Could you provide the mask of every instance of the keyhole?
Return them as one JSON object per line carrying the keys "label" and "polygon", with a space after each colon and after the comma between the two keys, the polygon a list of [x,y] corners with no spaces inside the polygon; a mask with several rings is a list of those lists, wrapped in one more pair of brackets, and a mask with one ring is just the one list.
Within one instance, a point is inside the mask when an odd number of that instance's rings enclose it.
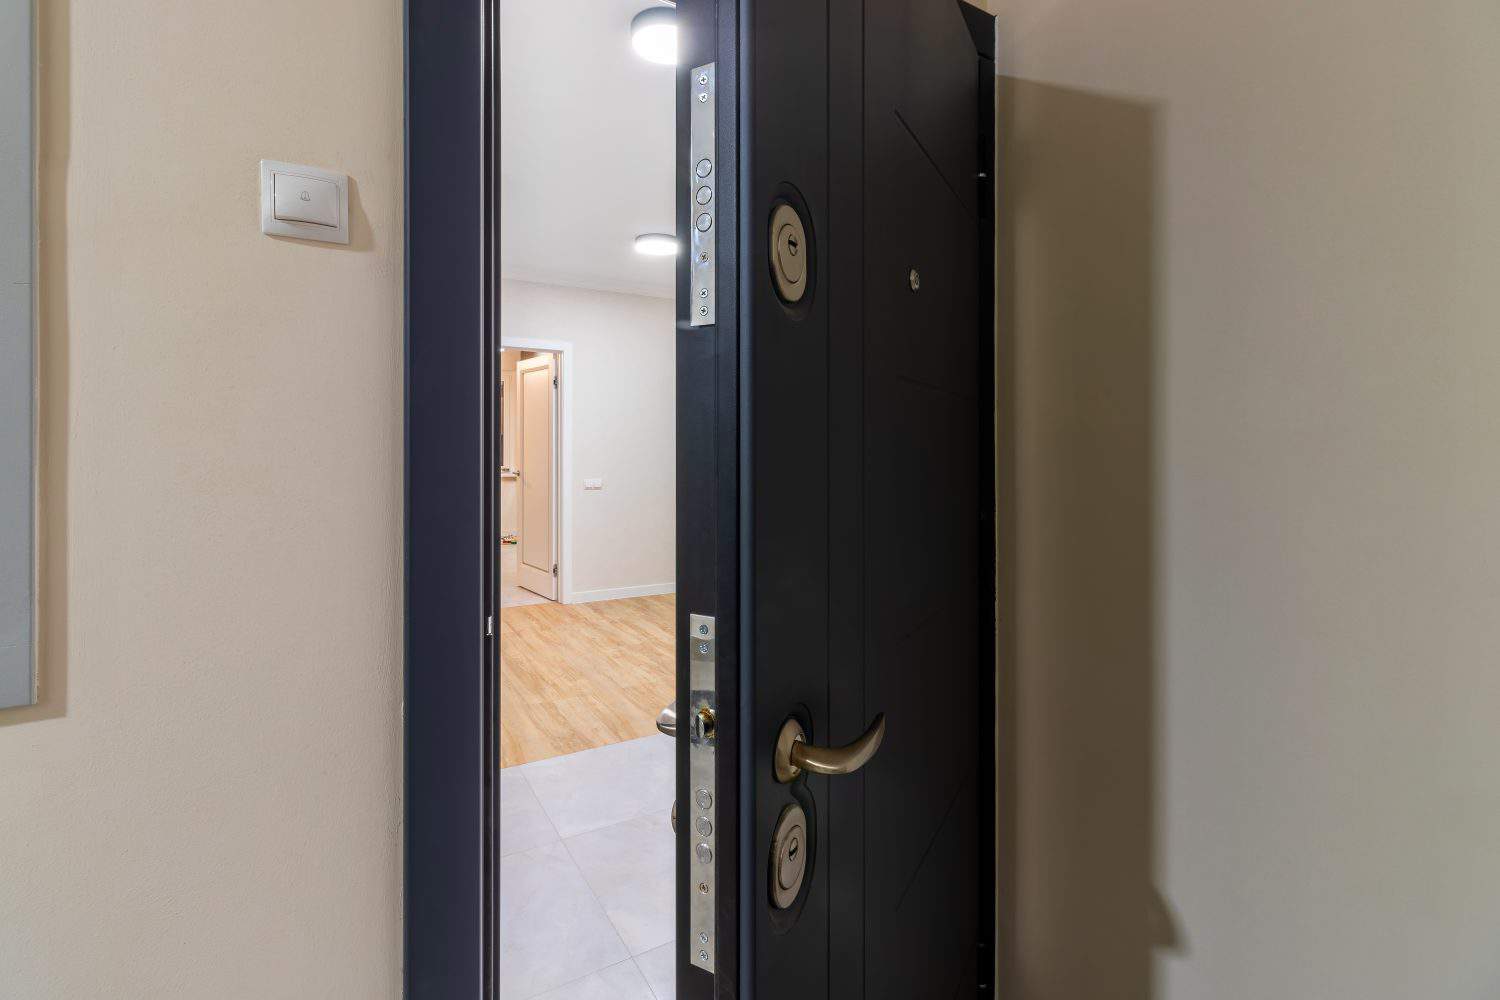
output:
{"label": "keyhole", "polygon": [[776,290],[784,303],[793,304],[801,301],[807,290],[808,271],[812,263],[811,255],[815,249],[807,244],[808,238],[800,218],[791,205],[783,202],[775,206],[771,221],[768,246],[772,276],[776,285]]}
{"label": "keyhole", "polygon": [[794,841],[788,846],[787,857],[788,861],[794,861],[799,852],[800,846],[798,842]]}

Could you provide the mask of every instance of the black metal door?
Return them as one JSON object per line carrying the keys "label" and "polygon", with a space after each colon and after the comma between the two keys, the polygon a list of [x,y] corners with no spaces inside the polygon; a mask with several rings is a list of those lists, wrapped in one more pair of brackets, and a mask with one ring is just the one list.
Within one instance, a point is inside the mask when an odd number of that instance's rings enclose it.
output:
{"label": "black metal door", "polygon": [[[713,709],[712,725],[679,726],[679,997],[974,997],[989,981],[992,906],[993,418],[991,178],[993,105],[992,19],[957,0],[684,0],[679,91],[679,232],[686,250],[679,271],[679,705]],[[705,184],[703,136],[694,134],[694,108],[713,108],[714,152]],[[800,747],[784,738],[789,720],[801,727]],[[713,641],[696,641],[708,618]]]}

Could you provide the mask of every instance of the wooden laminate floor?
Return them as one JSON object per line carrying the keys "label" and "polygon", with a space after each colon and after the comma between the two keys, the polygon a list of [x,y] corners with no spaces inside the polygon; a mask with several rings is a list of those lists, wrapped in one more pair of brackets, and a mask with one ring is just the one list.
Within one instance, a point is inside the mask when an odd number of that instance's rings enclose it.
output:
{"label": "wooden laminate floor", "polygon": [[674,698],[675,672],[674,626],[675,595],[668,595],[569,605],[549,603],[501,609],[501,766],[507,767],[654,734],[657,713]]}

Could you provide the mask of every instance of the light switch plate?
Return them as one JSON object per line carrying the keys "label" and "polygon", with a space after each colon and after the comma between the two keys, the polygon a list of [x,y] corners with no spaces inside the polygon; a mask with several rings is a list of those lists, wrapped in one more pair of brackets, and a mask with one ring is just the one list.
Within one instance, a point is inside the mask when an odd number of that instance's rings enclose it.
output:
{"label": "light switch plate", "polygon": [[273,171],[274,216],[277,221],[301,222],[331,228],[337,228],[342,221],[340,188],[335,182],[294,173]]}
{"label": "light switch plate", "polygon": [[583,483],[584,491],[602,491],[603,487],[603,482],[602,478],[584,478]]}
{"label": "light switch plate", "polygon": [[[261,231],[266,234],[347,245],[349,241],[348,176],[309,166],[262,159],[260,163],[261,185]],[[288,191],[292,192],[298,203],[306,205],[308,218],[337,219],[336,225],[326,225],[313,222],[277,218],[277,182],[280,176],[283,199],[283,215],[289,214],[286,203]],[[323,184],[332,185],[335,190],[331,196]]]}

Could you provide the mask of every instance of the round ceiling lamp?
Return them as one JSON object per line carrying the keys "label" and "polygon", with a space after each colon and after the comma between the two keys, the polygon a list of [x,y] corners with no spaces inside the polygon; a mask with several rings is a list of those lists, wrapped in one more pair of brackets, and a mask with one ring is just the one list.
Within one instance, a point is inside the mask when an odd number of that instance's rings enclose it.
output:
{"label": "round ceiling lamp", "polygon": [[675,237],[665,234],[643,234],[637,236],[634,241],[634,248],[637,253],[648,256],[664,257],[677,255],[678,249],[678,244]]}
{"label": "round ceiling lamp", "polygon": [[677,61],[677,13],[674,7],[659,6],[644,9],[631,20],[631,37],[632,45],[638,55],[650,62],[665,65],[675,65]]}

